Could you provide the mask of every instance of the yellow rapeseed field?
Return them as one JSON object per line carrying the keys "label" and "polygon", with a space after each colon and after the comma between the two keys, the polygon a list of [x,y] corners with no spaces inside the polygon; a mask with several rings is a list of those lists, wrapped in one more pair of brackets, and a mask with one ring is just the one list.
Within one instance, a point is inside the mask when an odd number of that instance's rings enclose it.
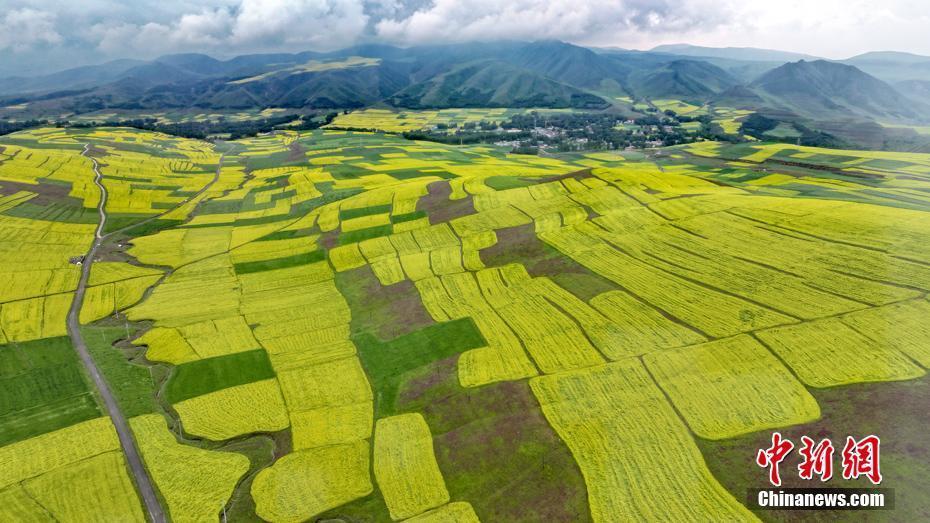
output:
{"label": "yellow rapeseed field", "polygon": [[281,458],[272,466],[259,472],[252,485],[251,492],[256,504],[256,513],[262,518],[273,523],[305,521],[325,511],[369,494],[373,489],[370,477],[369,445],[367,441],[358,441],[348,445],[334,445],[293,452]]}
{"label": "yellow rapeseed field", "polygon": [[775,351],[778,356],[789,365],[805,384],[814,387],[827,387],[862,382],[904,380],[923,376],[925,371],[892,346],[871,339],[858,332],[838,318],[828,318],[821,320],[760,331],[757,336]]}
{"label": "yellow rapeseed field", "polygon": [[94,419],[8,445],[0,447],[0,489],[55,469],[59,468],[111,451],[119,449],[119,443],[110,419],[103,417]]}
{"label": "yellow rapeseed field", "polygon": [[272,432],[286,428],[289,424],[286,410],[276,378],[236,386],[220,390],[178,402],[173,405],[178,414],[185,432],[212,440],[223,440],[245,434],[256,432]]}
{"label": "yellow rapeseed field", "polygon": [[568,446],[579,465],[587,487],[592,519],[597,522],[624,520],[665,519],[675,521],[695,520],[740,521],[755,520],[754,516],[724,489],[710,473],[687,429],[638,360],[631,357],[616,363],[531,379],[530,384],[548,420]]}
{"label": "yellow rapeseed field", "polygon": [[82,521],[86,520],[140,522],[147,521],[142,512],[141,504],[128,473],[124,457],[121,451],[111,451],[47,472],[37,477],[24,481],[23,487],[56,521]]}
{"label": "yellow rapeseed field", "polygon": [[689,347],[654,352],[644,355],[644,361],[658,383],[665,391],[691,428],[698,436],[709,439],[724,439],[751,432],[803,423],[817,419],[821,412],[814,398],[780,361],[753,338],[747,335],[734,337]]}
{"label": "yellow rapeseed field", "polygon": [[29,523],[41,523],[54,521],[46,509],[37,503],[21,485],[14,485],[0,491],[0,516],[6,521],[13,521]]}
{"label": "yellow rapeseed field", "polygon": [[151,414],[130,419],[130,424],[139,444],[141,454],[148,470],[168,506],[168,510],[174,521],[209,521],[216,518],[220,508],[227,502],[236,484],[249,468],[249,460],[245,456],[234,453],[204,450],[178,443],[168,428],[163,417],[157,414]]}
{"label": "yellow rapeseed field", "polygon": [[393,519],[399,520],[411,517],[441,505],[449,501],[449,494],[433,453],[433,442],[429,428],[421,414],[405,414],[377,420],[375,432],[373,469],[378,485]]}
{"label": "yellow rapeseed field", "polygon": [[930,367],[930,325],[926,320],[930,311],[930,302],[924,299],[919,299],[855,312],[842,316],[843,322],[883,346],[891,347],[909,356],[924,367]]}
{"label": "yellow rapeseed field", "polygon": [[291,414],[291,426],[293,441],[294,450],[354,442],[358,440],[367,439],[371,436],[373,421],[373,404],[369,401],[365,402],[295,412]]}

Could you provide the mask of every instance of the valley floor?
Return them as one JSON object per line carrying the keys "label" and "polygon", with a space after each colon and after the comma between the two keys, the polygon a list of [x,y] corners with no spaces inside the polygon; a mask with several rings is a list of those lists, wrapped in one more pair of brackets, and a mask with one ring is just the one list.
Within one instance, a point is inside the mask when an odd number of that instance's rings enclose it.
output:
{"label": "valley floor", "polygon": [[[745,504],[746,489],[766,486],[768,474],[754,462],[776,429],[792,439],[882,436],[883,486],[897,490],[896,510],[869,514],[903,522],[926,517],[927,493],[917,485],[930,473],[930,439],[922,428],[928,395],[930,284],[930,155],[818,149],[777,144],[704,142],[643,152],[572,153],[546,157],[514,155],[494,146],[451,146],[379,134],[333,130],[291,131],[215,144],[120,128],[46,129],[18,132],[0,141],[0,520],[144,520],[138,474],[131,475],[111,415],[66,335],[68,308],[79,294],[78,333],[116,399],[168,520],[464,521],[770,520],[845,517],[854,513],[753,511]],[[95,242],[99,203],[108,216],[99,248],[81,260]],[[781,465],[787,486],[802,486],[793,458]],[[838,473],[827,486],[872,486],[866,478],[847,482]],[[108,198],[93,184],[95,167]]]}

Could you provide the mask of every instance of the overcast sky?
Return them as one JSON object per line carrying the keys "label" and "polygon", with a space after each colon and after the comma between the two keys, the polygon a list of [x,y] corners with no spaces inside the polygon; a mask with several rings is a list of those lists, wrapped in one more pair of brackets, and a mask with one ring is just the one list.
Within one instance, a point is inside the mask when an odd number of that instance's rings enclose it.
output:
{"label": "overcast sky", "polygon": [[897,50],[930,55],[930,2],[921,0],[350,0],[0,0],[0,74],[32,74],[118,58],[150,58],[166,53],[201,52],[221,57],[244,53],[272,51],[329,50],[372,41],[404,46],[474,40],[515,39],[522,40],[559,39],[585,45],[646,49],[665,43],[688,43],[711,46],[753,46],[801,52],[829,58],[844,58],[870,50]]}

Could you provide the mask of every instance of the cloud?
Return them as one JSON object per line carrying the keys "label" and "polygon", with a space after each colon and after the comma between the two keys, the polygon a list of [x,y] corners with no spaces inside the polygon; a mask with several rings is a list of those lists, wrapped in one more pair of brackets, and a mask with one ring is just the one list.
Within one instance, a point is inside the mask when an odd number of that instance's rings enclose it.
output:
{"label": "cloud", "polygon": [[[7,13],[0,12],[0,49],[16,46],[16,50],[61,47],[89,58],[127,56],[146,58],[169,52],[202,52],[225,55],[247,52],[337,49],[364,41],[381,41],[400,44],[444,43],[476,39],[525,39],[558,38],[578,42],[603,41],[635,31],[673,31],[701,25],[710,26],[721,9],[708,0],[510,0],[506,2],[483,0],[184,0],[81,0],[3,0]],[[20,17],[22,30],[9,27]]]}
{"label": "cloud", "polygon": [[173,52],[200,52],[220,56],[257,52],[289,52],[307,50],[330,50],[365,42],[381,42],[402,45],[442,44],[474,40],[518,39],[523,40],[558,39],[585,45],[649,48],[660,43],[690,43],[715,46],[749,46],[777,48],[839,58],[867,50],[893,49],[930,54],[930,2],[919,0],[818,0],[547,0],[80,0],[0,0],[0,74],[30,74],[122,57],[147,58]]}
{"label": "cloud", "polygon": [[182,15],[172,23],[151,22],[142,24],[102,22],[94,25],[86,36],[101,51],[108,54],[116,54],[132,52],[138,55],[148,55],[193,49],[213,49],[220,46],[228,39],[234,20],[230,12],[224,9],[215,9]]}
{"label": "cloud", "polygon": [[243,0],[238,10],[231,39],[238,44],[253,43],[307,44],[323,48],[337,48],[351,44],[359,38],[368,23],[368,17],[360,0]]}
{"label": "cloud", "polygon": [[55,28],[55,17],[52,13],[29,8],[8,10],[0,21],[0,50],[12,49],[14,52],[21,51],[40,45],[47,45],[56,44],[62,41],[62,37]]}
{"label": "cloud", "polygon": [[243,0],[238,4],[183,14],[170,21],[139,24],[103,22],[94,25],[89,34],[101,51],[111,54],[129,49],[147,55],[183,51],[229,53],[299,48],[334,49],[350,45],[358,40],[368,24],[368,17],[360,0]]}
{"label": "cloud", "polygon": [[217,9],[212,11],[205,10],[199,13],[182,15],[173,28],[171,35],[177,45],[217,45],[221,43],[234,23],[234,19],[229,11],[222,9]]}
{"label": "cloud", "polygon": [[437,41],[465,41],[479,39],[563,39],[579,42],[592,41],[631,32],[662,33],[679,32],[718,24],[726,19],[726,10],[713,7],[713,3],[702,0],[679,1],[665,0],[513,0],[506,2],[491,0],[437,0],[405,17],[386,17],[375,25],[376,35],[384,40],[408,44],[419,44]]}

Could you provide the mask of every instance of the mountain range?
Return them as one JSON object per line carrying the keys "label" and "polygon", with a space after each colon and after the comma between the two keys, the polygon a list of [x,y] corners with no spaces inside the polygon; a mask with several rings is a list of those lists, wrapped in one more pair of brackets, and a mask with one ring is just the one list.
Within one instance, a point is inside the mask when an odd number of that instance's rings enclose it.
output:
{"label": "mountain range", "polygon": [[72,69],[38,77],[0,78],[0,107],[26,107],[30,114],[61,114],[111,110],[160,110],[186,108],[233,110],[273,107],[322,109],[355,108],[377,104],[412,109],[459,107],[541,107],[631,111],[621,100],[678,99],[697,104],[710,103],[815,122],[868,121],[913,123],[930,121],[930,57],[891,52],[869,53],[837,62],[795,53],[751,48],[712,48],[683,45],[660,46],[649,51],[587,48],[558,41],[520,42],[498,42],[401,48],[384,45],[363,45],[328,53],[254,54],[220,60],[201,54],[168,55],[150,61],[122,60]]}
{"label": "mountain range", "polygon": [[803,60],[816,60],[820,57],[806,54],[766,49],[739,47],[730,47],[718,48],[698,46],[686,44],[671,44],[654,47],[650,52],[672,54],[695,57],[707,57],[756,62],[775,62],[782,63]]}

